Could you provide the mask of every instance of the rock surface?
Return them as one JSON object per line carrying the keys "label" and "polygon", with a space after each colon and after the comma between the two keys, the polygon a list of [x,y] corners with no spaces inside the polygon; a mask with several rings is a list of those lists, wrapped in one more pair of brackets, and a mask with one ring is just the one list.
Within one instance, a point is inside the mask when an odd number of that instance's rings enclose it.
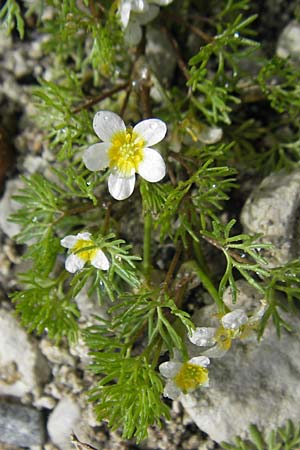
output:
{"label": "rock surface", "polygon": [[300,171],[295,171],[288,174],[284,172],[274,173],[265,178],[257,188],[253,192],[244,205],[241,217],[241,221],[244,227],[244,232],[251,234],[262,233],[265,235],[261,238],[261,242],[274,244],[275,248],[266,251],[267,256],[270,261],[270,266],[275,267],[286,263],[291,259],[299,257],[299,242],[298,215],[300,211]]}
{"label": "rock surface", "polygon": [[46,381],[49,375],[49,368],[45,359],[39,350],[36,344],[19,324],[15,317],[8,311],[1,309],[0,312],[0,395],[11,395],[17,397],[21,397],[28,393],[33,393],[39,388],[42,383]]}
{"label": "rock surface", "polygon": [[24,185],[22,181],[18,179],[12,179],[7,182],[5,191],[3,196],[0,202],[0,227],[7,236],[11,238],[20,232],[21,228],[20,225],[9,221],[9,216],[20,208],[20,204],[11,198],[12,196],[17,194],[18,192]]}
{"label": "rock surface", "polygon": [[47,427],[49,435],[54,444],[58,446],[61,450],[65,450],[73,448],[73,447],[70,441],[70,436],[75,429],[79,422],[81,417],[81,412],[77,402],[70,397],[63,397],[59,402],[56,407],[51,414],[48,420]]}
{"label": "rock surface", "polygon": [[[185,409],[201,430],[207,433],[211,438],[219,443],[223,441],[232,441],[234,436],[238,435],[245,436],[246,431],[252,423],[268,432],[281,425],[288,419],[298,422],[300,414],[300,390],[299,385],[300,363],[299,357],[300,339],[299,333],[288,333],[283,331],[280,340],[276,334],[275,328],[271,325],[265,332],[263,340],[259,343],[254,338],[241,341],[234,341],[230,350],[220,359],[211,359],[210,376],[210,387],[201,389],[187,395],[182,395],[180,399]],[[212,305],[199,310],[193,321],[198,325],[204,326],[215,325],[215,322],[209,324],[206,319],[212,316],[213,312]],[[201,354],[201,348],[191,344],[191,353],[195,356]],[[295,331],[300,326],[296,320],[293,324]]]}
{"label": "rock surface", "polygon": [[44,419],[41,412],[30,407],[19,404],[14,404],[6,402],[0,402],[0,441],[7,444],[19,445],[24,448],[25,447],[41,445],[45,442],[45,434]]}

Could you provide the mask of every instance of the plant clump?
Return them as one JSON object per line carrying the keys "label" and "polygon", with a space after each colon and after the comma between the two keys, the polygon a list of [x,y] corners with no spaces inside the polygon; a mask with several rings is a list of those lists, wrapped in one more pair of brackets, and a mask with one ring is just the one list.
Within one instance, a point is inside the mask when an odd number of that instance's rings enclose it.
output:
{"label": "plant clump", "polygon": [[[242,339],[250,333],[262,337],[268,323],[273,320],[278,333],[290,327],[282,311],[298,311],[300,295],[300,261],[295,259],[274,268],[269,265],[265,251],[270,245],[261,241],[261,236],[243,233],[239,220],[240,207],[236,199],[244,177],[250,177],[254,185],[264,176],[277,171],[299,170],[299,91],[300,69],[288,59],[265,56],[256,26],[257,18],[249,0],[194,1],[190,0],[82,0],[49,0],[38,2],[39,7],[13,0],[6,0],[0,12],[1,23],[10,33],[15,27],[21,38],[26,38],[35,23],[40,33],[45,33],[44,51],[53,56],[52,79],[41,79],[33,92],[37,110],[36,121],[47,135],[47,144],[55,157],[44,174],[35,173],[23,179],[24,187],[15,197],[21,208],[10,218],[22,227],[15,240],[26,247],[23,258],[30,261],[28,270],[18,276],[22,288],[11,295],[23,325],[31,332],[46,333],[56,342],[65,339],[73,342],[83,337],[93,359],[90,369],[97,380],[89,392],[98,420],[106,420],[113,429],[122,427],[124,438],[145,439],[149,426],[169,417],[169,410],[163,396],[173,399],[197,389],[209,389],[209,359],[227,355],[233,339]],[[196,327],[188,311],[193,296],[192,283],[196,278],[201,286],[200,296],[216,305],[219,327]],[[230,286],[233,304],[237,302],[237,284],[241,278],[257,290],[263,299],[252,315],[240,308],[231,311],[223,299],[225,290]],[[106,311],[106,318],[92,317],[89,324],[79,323],[80,313],[75,298],[86,287],[86,303],[94,296]],[[153,46],[177,63],[167,76],[154,61],[148,49]],[[152,30],[158,30],[169,45],[153,41]],[[198,357],[189,355],[188,339],[199,347]],[[48,7],[52,14],[42,14]]]}

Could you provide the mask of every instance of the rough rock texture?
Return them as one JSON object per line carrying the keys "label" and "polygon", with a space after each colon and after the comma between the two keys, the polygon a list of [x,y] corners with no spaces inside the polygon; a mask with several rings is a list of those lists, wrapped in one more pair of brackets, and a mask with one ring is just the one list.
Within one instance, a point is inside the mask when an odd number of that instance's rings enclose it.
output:
{"label": "rough rock texture", "polygon": [[0,314],[0,395],[11,395],[17,397],[21,397],[28,393],[33,393],[39,388],[42,383],[46,381],[49,375],[49,368],[47,362],[39,350],[36,344],[19,324],[15,317],[13,317],[12,313],[1,309]]}
{"label": "rough rock texture", "polygon": [[295,171],[288,174],[281,172],[272,174],[263,180],[261,184],[253,192],[246,202],[241,215],[241,221],[244,227],[244,232],[252,234],[263,233],[262,242],[269,242],[275,245],[274,249],[267,250],[267,255],[270,260],[270,265],[274,267],[284,264],[290,260],[299,257],[299,240],[298,217],[300,213],[300,171]]}
{"label": "rough rock texture", "polygon": [[[275,328],[271,325],[265,332],[262,342],[258,343],[256,339],[250,337],[243,341],[234,341],[230,350],[224,357],[211,359],[210,376],[210,387],[206,389],[200,389],[188,395],[182,395],[180,399],[185,409],[201,430],[209,434],[210,438],[218,442],[225,441],[231,441],[235,435],[245,436],[246,431],[251,423],[255,424],[261,429],[268,431],[282,425],[288,418],[298,422],[300,414],[300,389],[299,385],[300,363],[299,357],[300,339],[299,333],[287,333],[283,331],[281,339],[277,337]],[[194,317],[194,321],[197,325],[208,326],[216,325],[215,321],[208,323],[208,318],[214,314],[214,306],[208,306],[199,311]],[[196,355],[201,355],[201,348],[191,344],[191,354]],[[295,320],[294,329],[298,329],[299,325]],[[242,302],[238,300],[238,304],[243,307]]]}
{"label": "rough rock texture", "polygon": [[256,309],[260,307],[263,296],[256,288],[252,286],[244,279],[236,280],[237,294],[237,300],[234,304],[232,300],[232,294],[231,289],[229,286],[224,293],[223,300],[226,305],[232,310],[240,308],[244,309],[246,313],[253,313]]}
{"label": "rough rock texture", "polygon": [[13,404],[6,402],[0,402],[0,441],[7,444],[20,445],[22,448],[37,445],[43,445],[45,438],[44,418],[41,412],[32,408],[19,404]]}
{"label": "rough rock texture", "polygon": [[19,203],[12,199],[12,196],[17,194],[17,193],[24,185],[22,181],[18,179],[12,179],[7,182],[5,192],[0,202],[0,227],[5,234],[11,238],[21,231],[20,225],[9,221],[9,216],[13,213],[17,211],[20,207]]}
{"label": "rough rock texture", "polygon": [[62,450],[66,450],[73,447],[70,441],[70,436],[80,421],[81,413],[78,403],[69,397],[63,397],[59,402],[56,407],[51,414],[48,420],[47,427],[49,435],[54,444],[58,446]]}
{"label": "rough rock texture", "polygon": [[294,62],[300,62],[300,24],[297,20],[293,20],[284,28],[279,38],[276,51],[277,55],[283,58],[291,57]]}

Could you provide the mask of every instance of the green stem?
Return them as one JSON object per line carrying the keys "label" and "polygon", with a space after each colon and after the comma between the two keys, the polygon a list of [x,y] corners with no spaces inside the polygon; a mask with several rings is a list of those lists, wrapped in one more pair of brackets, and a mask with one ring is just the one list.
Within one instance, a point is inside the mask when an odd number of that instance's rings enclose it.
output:
{"label": "green stem", "polygon": [[200,267],[195,261],[191,261],[190,264],[193,269],[201,281],[203,285],[207,290],[217,305],[220,312],[225,312],[224,304],[223,303],[217,291],[209,277],[208,277]]}
{"label": "green stem", "polygon": [[152,217],[150,212],[145,212],[144,217],[144,240],[143,255],[143,259],[144,275],[149,282],[151,270],[152,265],[151,264],[151,237],[152,221]]}
{"label": "green stem", "polygon": [[208,271],[208,269],[205,260],[200,242],[195,242],[197,241],[193,240],[193,248],[196,260],[198,264],[203,270],[206,274]]}

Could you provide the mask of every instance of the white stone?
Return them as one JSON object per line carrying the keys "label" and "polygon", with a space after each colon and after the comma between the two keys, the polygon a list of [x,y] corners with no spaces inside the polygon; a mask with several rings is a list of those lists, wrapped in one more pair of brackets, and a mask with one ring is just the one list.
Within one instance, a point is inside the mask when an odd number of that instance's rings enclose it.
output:
{"label": "white stone", "polygon": [[47,164],[45,160],[41,157],[37,156],[27,155],[23,163],[23,166],[26,171],[30,174],[32,174],[36,172],[41,172],[45,171]]}
{"label": "white stone", "polygon": [[264,233],[261,242],[274,244],[275,248],[263,252],[266,256],[270,267],[275,267],[286,263],[290,260],[299,256],[299,239],[296,235],[297,223],[297,212],[300,205],[300,171],[298,170],[291,173],[280,172],[272,174],[265,178],[257,188],[253,192],[247,200],[242,210],[241,219],[245,232],[251,234]]}
{"label": "white stone", "polygon": [[292,60],[296,61],[300,64],[300,23],[295,20],[293,20],[285,27],[280,36],[278,42],[277,46],[276,53],[279,57],[286,58],[290,56]]}
{"label": "white stone", "polygon": [[52,342],[46,338],[41,340],[40,344],[40,348],[42,352],[45,356],[51,363],[58,364],[66,364],[72,366],[74,365],[75,361],[73,357],[71,356],[67,350],[63,348],[53,344],[53,342]]}
{"label": "white stone", "polygon": [[[209,372],[210,384],[209,389],[200,389],[188,395],[182,395],[180,399],[185,409],[201,430],[207,433],[215,442],[231,441],[235,435],[244,435],[250,424],[254,424],[267,432],[282,425],[288,418],[298,423],[300,414],[300,387],[299,383],[300,363],[299,355],[300,341],[299,333],[288,333],[283,330],[281,340],[277,337],[274,326],[270,325],[266,331],[262,342],[258,343],[257,340],[234,341],[231,348],[222,359],[211,359],[211,364]],[[199,317],[209,317],[213,310],[209,307],[205,307],[202,315],[199,310]],[[299,322],[294,319],[293,324],[295,330],[299,329]],[[194,345],[190,352],[196,354],[198,350]],[[287,320],[291,323],[293,319],[288,316]]]}
{"label": "white stone", "polygon": [[33,341],[23,328],[21,328],[16,318],[9,312],[2,309],[0,313],[0,395],[12,395],[17,397],[21,397],[28,393],[36,391],[38,387],[46,381],[49,375],[49,368],[45,359],[38,349],[36,342]]}
{"label": "white stone", "polygon": [[81,420],[81,411],[79,406],[76,401],[69,397],[63,397],[59,402],[51,414],[48,420],[47,427],[49,435],[52,441],[59,449],[64,450],[72,449],[73,447],[70,440],[70,436],[79,424]]}
{"label": "white stone", "polygon": [[57,403],[55,399],[53,397],[44,395],[44,396],[39,397],[32,405],[40,409],[42,408],[50,410],[54,409]]}
{"label": "white stone", "polygon": [[0,227],[7,236],[11,238],[17,234],[21,231],[20,225],[12,222],[8,221],[9,216],[20,208],[20,204],[11,198],[12,196],[17,194],[19,190],[24,187],[24,183],[18,179],[12,179],[7,182],[5,192],[0,202]]}

